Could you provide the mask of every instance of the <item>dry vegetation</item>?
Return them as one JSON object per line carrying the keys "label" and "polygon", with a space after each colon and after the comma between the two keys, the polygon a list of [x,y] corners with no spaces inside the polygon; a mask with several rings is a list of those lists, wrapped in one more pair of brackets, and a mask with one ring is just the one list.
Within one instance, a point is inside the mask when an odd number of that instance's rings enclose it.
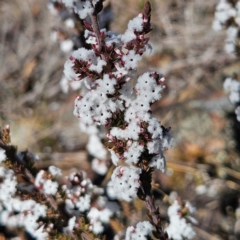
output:
{"label": "dry vegetation", "polygon": [[[167,152],[168,169],[165,175],[159,173],[155,173],[155,180],[163,191],[168,194],[174,190],[184,199],[191,201],[197,208],[197,218],[199,222],[196,229],[198,235],[197,239],[223,240],[228,239],[240,239],[234,232],[234,227],[236,220],[235,211],[238,206],[240,175],[239,155],[240,151],[239,133],[240,123],[236,122],[232,106],[223,90],[222,85],[224,77],[240,72],[240,61],[232,55],[228,55],[223,51],[224,41],[224,32],[216,33],[211,28],[216,0],[201,1],[195,0],[150,0],[153,7],[152,14],[152,20],[154,29],[150,35],[153,48],[153,55],[145,58],[140,67],[140,72],[147,70],[157,70],[165,75],[167,88],[161,101],[153,106],[155,114],[164,126],[172,126],[172,133],[175,139],[175,146]],[[59,83],[66,57],[59,49],[59,45],[50,41],[51,28],[60,23],[48,11],[46,7],[46,0],[39,1],[35,0],[1,0],[0,8],[0,125],[10,124],[12,131],[12,142],[18,146],[20,150],[28,149],[39,154],[43,160],[58,161],[58,165],[64,164],[64,170],[73,167],[86,169],[86,154],[83,152],[87,137],[79,132],[77,119],[72,115],[73,103],[76,93],[62,94]],[[129,19],[136,15],[142,8],[145,1],[141,0],[111,0],[115,16],[111,28],[119,32],[123,32]],[[141,203],[137,202],[130,208],[122,203],[125,214],[133,217],[132,223],[142,217],[141,208]],[[196,187],[200,185],[205,186],[209,194],[196,195]],[[160,192],[156,186],[156,195],[168,201],[167,196]],[[166,204],[159,202],[164,217],[166,214]],[[113,229],[120,230],[121,226],[116,222],[112,222]],[[49,162],[39,163],[39,165],[46,166]],[[236,232],[240,232],[239,226]]]}

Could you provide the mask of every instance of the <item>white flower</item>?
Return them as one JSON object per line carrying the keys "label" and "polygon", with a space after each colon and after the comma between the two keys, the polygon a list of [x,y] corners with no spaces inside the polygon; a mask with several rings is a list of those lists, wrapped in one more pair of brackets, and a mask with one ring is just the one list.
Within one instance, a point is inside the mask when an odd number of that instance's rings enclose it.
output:
{"label": "white flower", "polygon": [[53,177],[57,176],[61,176],[62,174],[61,169],[54,166],[49,166],[48,170]]}
{"label": "white flower", "polygon": [[2,179],[5,175],[5,168],[4,167],[0,167],[0,176]]}
{"label": "white flower", "polygon": [[104,74],[103,79],[99,79],[95,82],[99,85],[99,90],[105,94],[113,94],[115,93],[115,89],[114,86],[115,86],[117,82],[115,78],[110,78],[108,74]]}
{"label": "white flower", "polygon": [[148,150],[150,154],[157,154],[162,153],[163,150],[162,141],[161,139],[153,139],[153,140],[148,142],[147,145]]}
{"label": "white flower", "polygon": [[43,187],[43,191],[47,194],[55,195],[57,192],[58,188],[58,184],[57,182],[53,182],[53,181],[49,179],[45,181],[44,180]]}
{"label": "white flower", "polygon": [[90,1],[86,0],[88,1],[78,0],[75,5],[74,7],[74,11],[78,14],[81,19],[85,19],[86,17],[94,12],[94,10],[93,6],[92,6]]}
{"label": "white flower", "polygon": [[128,138],[133,140],[137,140],[139,139],[139,135],[141,132],[140,126],[136,123],[138,122],[133,121],[132,122],[131,121],[125,130],[124,129],[125,134],[125,138]]}
{"label": "white flower", "polygon": [[138,16],[133,19],[129,21],[128,25],[128,29],[133,31],[135,30],[139,32],[143,30],[143,18],[140,16]]}
{"label": "white flower", "polygon": [[20,221],[23,222],[24,225],[27,231],[31,233],[31,232],[36,230],[38,227],[39,226],[37,222],[38,218],[37,216],[30,214],[26,214],[28,215],[21,214]]}
{"label": "white flower", "polygon": [[5,149],[4,151],[1,147],[0,150],[0,163],[6,160],[6,158]]}
{"label": "white flower", "polygon": [[158,121],[156,120],[158,119],[153,118],[149,120],[148,123],[148,128],[147,128],[150,134],[151,132],[152,136],[153,139],[158,138],[162,136],[162,129]]}
{"label": "white flower", "polygon": [[135,54],[137,53],[133,50],[130,50],[127,55],[123,55],[122,60],[123,60],[125,64],[124,65],[126,69],[136,69],[138,61],[142,60],[141,59],[141,56],[139,54]]}
{"label": "white flower", "polygon": [[71,8],[72,7],[73,7],[75,2],[77,1],[75,0],[62,0],[62,1],[66,6],[67,7]]}
{"label": "white flower", "polygon": [[73,230],[75,223],[76,219],[75,215],[74,217],[70,218],[68,222],[68,228],[71,230]]}
{"label": "white flower", "polygon": [[107,196],[112,200],[118,199],[117,198],[117,194],[114,190],[114,186],[112,181],[110,180],[107,185],[106,188]]}
{"label": "white flower", "polygon": [[60,42],[60,48],[63,52],[67,53],[71,51],[72,51],[74,44],[74,43],[71,39],[67,39]]}
{"label": "white flower", "polygon": [[[236,105],[240,104],[240,82],[234,79],[230,78],[226,78],[224,82],[223,86],[225,90],[230,92],[229,98],[232,103]],[[238,107],[235,111],[235,112],[237,116],[237,121],[239,118],[239,109]]]}
{"label": "white flower", "polygon": [[125,240],[137,240],[135,239],[142,240],[146,240],[150,237],[152,236],[152,232],[153,226],[147,221],[142,221],[144,222],[140,222],[135,226],[137,227],[128,227],[126,232],[126,236]]}
{"label": "white flower", "polygon": [[82,212],[89,210],[90,206],[91,200],[89,195],[85,195],[84,198],[82,195],[76,203],[76,205],[81,213]]}
{"label": "white flower", "polygon": [[33,214],[37,217],[43,216],[41,217],[46,217],[47,207],[47,206],[39,204],[40,203],[36,203],[33,210]]}
{"label": "white flower", "polygon": [[139,179],[141,171],[141,169],[133,167],[119,166],[114,171],[111,177],[112,182],[114,187],[114,190],[117,195],[119,199],[122,199],[129,202],[130,201],[137,196],[136,194],[138,189],[140,185],[139,183]]}
{"label": "white flower", "polygon": [[35,183],[34,183],[36,187],[41,187],[45,180],[44,178],[45,172],[46,171],[42,170],[41,171],[40,170],[36,176],[35,181]]}
{"label": "white flower", "polygon": [[97,159],[98,158],[94,158],[91,165],[92,166],[92,170],[99,174],[100,175],[105,175],[107,173],[108,169],[107,164],[106,166],[106,161]]}
{"label": "white flower", "polygon": [[30,232],[33,237],[37,240],[44,240],[48,239],[48,233],[44,231],[44,225],[41,226],[41,227],[36,230]]}
{"label": "white flower", "polygon": [[[176,199],[173,204],[168,208],[168,215],[170,220],[170,224],[169,225],[166,229],[167,233],[168,233],[169,237],[175,240],[183,240],[186,238],[190,240],[194,239],[194,238],[196,234],[193,228],[191,223],[187,223],[185,218],[181,217],[180,213],[179,215],[179,209],[180,211],[181,207]],[[189,209],[189,213],[191,213],[195,211],[195,210],[189,202],[187,202],[185,206],[185,207]]]}
{"label": "white flower", "polygon": [[137,38],[136,37],[136,36],[132,30],[127,29],[123,35],[121,37],[122,42],[126,43],[125,44]]}
{"label": "white flower", "polygon": [[75,24],[72,18],[67,18],[64,22],[64,23],[67,28],[74,28],[75,26]]}
{"label": "white flower", "polygon": [[107,62],[106,64],[106,61],[103,60],[98,57],[96,59],[95,57],[92,61],[92,64],[90,65],[89,70],[94,71],[98,73],[101,73],[103,70],[103,66],[106,66]]}
{"label": "white flower", "polygon": [[17,181],[16,183],[15,177],[9,177],[6,175],[5,174],[5,178],[4,180],[0,185],[0,200],[4,201],[2,202],[6,201],[14,195],[16,191]]}
{"label": "white flower", "polygon": [[155,156],[151,159],[151,160],[149,164],[149,166],[154,167],[158,168],[157,169],[162,171],[163,172],[165,171],[166,165],[165,159],[163,155],[159,154]]}
{"label": "white flower", "polygon": [[119,160],[119,158],[115,152],[111,149],[109,149],[110,153],[111,153],[111,157],[113,164],[117,166],[117,164]]}
{"label": "white flower", "polygon": [[94,220],[92,223],[92,229],[93,233],[97,235],[100,234],[104,231],[104,228],[101,222],[97,220]]}
{"label": "white flower", "polygon": [[124,151],[124,156],[126,159],[126,163],[130,164],[132,163],[136,163],[134,164],[138,163],[139,159],[140,156],[144,149],[144,147],[143,146],[138,143],[140,142],[134,141],[131,145],[125,153]]}

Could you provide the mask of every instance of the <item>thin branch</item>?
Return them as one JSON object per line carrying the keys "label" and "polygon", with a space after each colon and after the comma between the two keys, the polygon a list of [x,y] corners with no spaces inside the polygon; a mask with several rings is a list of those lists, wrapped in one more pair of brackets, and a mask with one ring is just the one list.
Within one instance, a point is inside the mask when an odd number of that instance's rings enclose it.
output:
{"label": "thin branch", "polygon": [[154,197],[149,194],[147,194],[145,199],[145,203],[147,210],[148,208],[149,214],[150,219],[151,217],[152,222],[154,225],[159,236],[159,239],[162,240],[168,240],[168,238],[166,234],[164,232],[162,228],[161,223],[160,214],[158,209],[154,204]]}
{"label": "thin branch", "polygon": [[99,29],[99,27],[97,14],[93,14],[91,15],[90,15],[92,23],[92,27],[97,39],[98,45],[98,50],[101,54],[102,59],[105,60],[106,60],[106,58],[104,54],[102,53],[103,47],[103,43],[101,39],[100,27]]}

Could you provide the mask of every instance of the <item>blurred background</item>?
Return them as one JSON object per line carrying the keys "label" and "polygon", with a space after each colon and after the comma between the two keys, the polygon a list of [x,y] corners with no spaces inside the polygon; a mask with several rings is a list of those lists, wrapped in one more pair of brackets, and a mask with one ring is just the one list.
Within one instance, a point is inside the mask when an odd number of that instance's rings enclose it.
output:
{"label": "blurred background", "polygon": [[[171,127],[171,132],[175,140],[174,147],[166,152],[167,170],[164,174],[158,172],[154,172],[155,192],[162,215],[166,216],[168,196],[176,196],[176,192],[181,199],[190,201],[197,209],[195,217],[199,221],[195,228],[197,235],[196,239],[229,240],[240,239],[240,211],[239,207],[240,179],[240,124],[235,118],[234,108],[223,89],[223,82],[226,77],[240,73],[240,61],[235,56],[224,52],[225,31],[215,32],[211,28],[217,0],[200,1],[196,0],[151,0],[152,8],[152,22],[153,30],[149,35],[153,50],[150,56],[145,55],[139,67],[139,75],[147,70],[153,70],[164,74],[166,81],[166,88],[162,99],[153,105],[154,116],[166,127]],[[60,83],[63,73],[63,66],[70,53],[61,45],[66,36],[59,37],[59,31],[65,28],[59,15],[53,14],[47,0],[38,1],[34,0],[1,0],[0,6],[0,127],[8,123],[11,128],[12,143],[18,146],[19,151],[28,150],[37,154],[41,160],[36,163],[39,168],[54,164],[68,172],[72,167],[85,170],[92,175],[85,148],[88,136],[80,132],[78,120],[73,114],[73,102],[79,91],[69,90],[67,94],[62,91]],[[110,29],[120,33],[125,31],[128,21],[137,15],[143,8],[145,0],[110,0],[106,2],[112,19],[109,25]],[[59,42],[53,37],[57,30]],[[141,213],[134,218],[142,218]]]}

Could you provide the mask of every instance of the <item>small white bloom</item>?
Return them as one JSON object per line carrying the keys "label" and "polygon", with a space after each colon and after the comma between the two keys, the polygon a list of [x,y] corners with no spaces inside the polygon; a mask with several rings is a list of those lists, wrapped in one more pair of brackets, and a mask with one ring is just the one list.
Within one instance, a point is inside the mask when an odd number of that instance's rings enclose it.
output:
{"label": "small white bloom", "polygon": [[77,1],[75,0],[62,0],[62,1],[66,6],[67,7],[71,8],[72,7],[73,7],[75,2]]}
{"label": "small white bloom", "polygon": [[123,60],[125,64],[124,65],[126,69],[136,69],[138,61],[142,60],[141,59],[141,56],[139,54],[135,54],[137,53],[133,50],[130,50],[127,55],[123,55],[122,60]]}
{"label": "small white bloom", "polygon": [[76,205],[81,213],[82,212],[89,210],[90,206],[91,200],[89,195],[85,195],[84,197],[82,196],[80,197],[76,204]]}
{"label": "small white bloom", "polygon": [[126,232],[126,236],[125,240],[133,240],[137,239],[142,240],[146,240],[150,237],[152,236],[152,232],[153,226],[147,221],[142,221],[144,222],[140,222],[135,226],[137,227],[128,227]]}
{"label": "small white bloom", "polygon": [[106,166],[106,161],[97,159],[98,158],[94,158],[91,165],[92,166],[92,170],[99,174],[100,175],[105,175],[107,173],[108,169],[107,164]]}
{"label": "small white bloom", "polygon": [[86,17],[94,12],[94,10],[93,6],[92,6],[90,1],[86,1],[80,0],[79,1],[78,0],[74,6],[74,10],[76,14],[77,13],[81,19],[85,19]]}
{"label": "small white bloom", "polygon": [[4,149],[0,148],[0,163],[6,160],[6,156],[5,151]]}
{"label": "small white bloom", "polygon": [[122,199],[129,202],[130,201],[137,196],[137,190],[140,186],[139,181],[139,176],[141,172],[141,169],[133,167],[119,166],[114,171],[111,177],[112,182],[114,187],[114,190],[117,195],[119,199]]}
{"label": "small white bloom", "polygon": [[71,231],[72,231],[75,225],[76,217],[75,216],[71,218],[70,218],[68,222],[68,230]]}
{"label": "small white bloom", "polygon": [[45,181],[44,180],[43,187],[43,191],[47,194],[55,195],[57,192],[58,188],[58,184],[57,182],[53,182],[53,181],[49,179]]}
{"label": "small white bloom", "polygon": [[137,32],[141,32],[143,29],[143,18],[140,16],[138,16],[133,19],[129,21],[128,25],[128,29],[132,31],[136,30]]}
{"label": "small white bloom", "polygon": [[37,240],[44,240],[48,239],[48,233],[44,231],[44,225],[41,226],[41,227],[36,230],[32,231],[31,230],[31,235]]}
{"label": "small white bloom", "polygon": [[62,174],[61,169],[54,166],[49,166],[48,170],[53,177],[57,176],[61,176]]}

